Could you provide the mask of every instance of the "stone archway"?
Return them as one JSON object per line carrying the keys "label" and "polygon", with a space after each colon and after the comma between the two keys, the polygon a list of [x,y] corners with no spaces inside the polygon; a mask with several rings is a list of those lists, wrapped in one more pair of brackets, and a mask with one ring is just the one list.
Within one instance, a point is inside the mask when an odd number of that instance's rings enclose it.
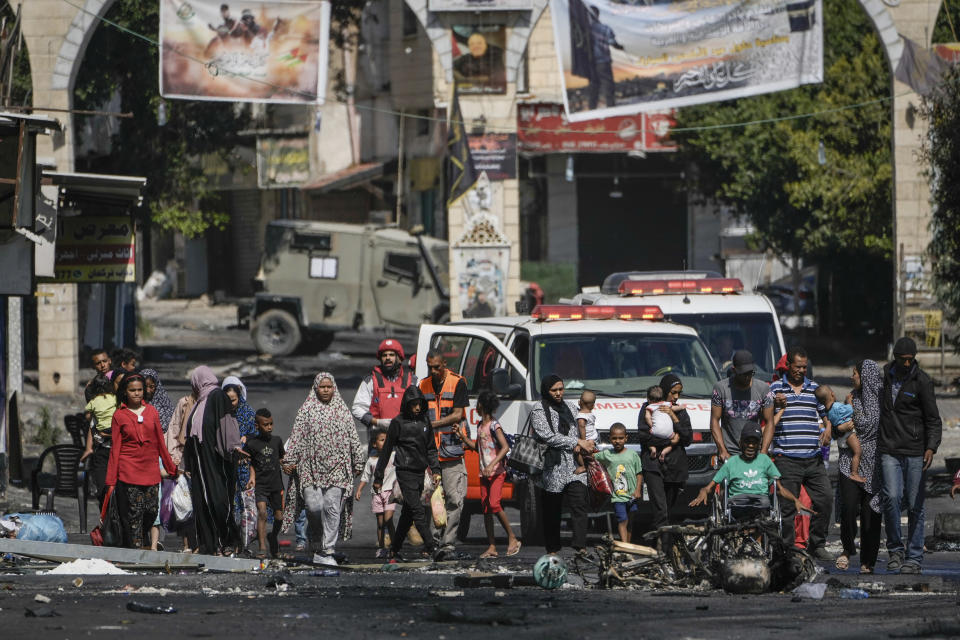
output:
{"label": "stone archway", "polygon": [[926,122],[914,115],[922,98],[894,76],[904,48],[902,38],[908,38],[925,48],[930,46],[934,27],[941,8],[942,0],[859,0],[862,6],[872,20],[886,52],[891,71],[892,154],[893,176],[894,304],[894,335],[902,335],[904,311],[900,293],[904,285],[904,262],[913,259],[926,263],[925,255],[931,236],[928,228],[931,216],[929,184],[924,176],[919,153],[928,128]]}
{"label": "stone archway", "polygon": [[[73,106],[73,89],[77,73],[92,35],[100,23],[98,19],[106,14],[115,0],[35,0],[23,2],[23,34],[31,55],[31,63],[34,103],[36,113],[45,113],[41,107],[70,110]],[[59,171],[72,171],[74,167],[74,133],[73,118],[66,112],[46,112],[64,123],[63,135],[38,139],[38,157],[53,159]]]}

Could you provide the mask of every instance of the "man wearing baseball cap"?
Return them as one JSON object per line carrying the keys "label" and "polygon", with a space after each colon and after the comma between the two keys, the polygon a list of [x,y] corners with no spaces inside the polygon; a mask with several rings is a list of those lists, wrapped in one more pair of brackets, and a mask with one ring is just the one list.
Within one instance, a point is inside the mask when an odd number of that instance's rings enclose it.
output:
{"label": "man wearing baseball cap", "polygon": [[711,434],[716,445],[720,459],[725,461],[733,455],[740,453],[741,430],[746,422],[763,423],[765,430],[760,451],[766,453],[773,436],[773,397],[768,383],[755,377],[756,366],[751,351],[739,350],[734,353],[732,363],[732,376],[718,381],[714,386],[711,402]]}
{"label": "man wearing baseball cap", "polygon": [[406,388],[417,383],[417,379],[410,370],[403,366],[404,352],[400,341],[388,337],[380,343],[377,353],[379,364],[373,368],[372,373],[363,380],[355,396],[351,411],[355,418],[367,426],[369,442],[373,442],[372,431],[376,428],[385,430],[389,427],[390,421],[400,413],[403,394]]}
{"label": "man wearing baseball cap", "polygon": [[[883,368],[883,384],[880,396],[880,422],[878,448],[883,484],[881,495],[889,558],[887,566],[888,571],[913,574],[920,573],[924,549],[924,524],[925,472],[930,466],[941,441],[942,424],[938,409],[932,380],[916,363],[917,346],[910,337],[901,337],[895,344],[893,351],[894,360]],[[901,506],[904,502],[908,511],[907,541],[902,540]]]}

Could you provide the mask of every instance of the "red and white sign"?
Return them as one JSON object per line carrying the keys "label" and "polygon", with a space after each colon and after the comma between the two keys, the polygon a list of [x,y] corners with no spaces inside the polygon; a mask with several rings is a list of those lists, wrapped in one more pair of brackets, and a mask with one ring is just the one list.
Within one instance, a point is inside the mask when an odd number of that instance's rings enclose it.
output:
{"label": "red and white sign", "polygon": [[670,130],[674,125],[673,110],[574,122],[567,121],[562,104],[536,104],[518,105],[518,145],[520,151],[534,153],[603,153],[636,151],[647,152],[676,151],[676,145],[669,137]]}

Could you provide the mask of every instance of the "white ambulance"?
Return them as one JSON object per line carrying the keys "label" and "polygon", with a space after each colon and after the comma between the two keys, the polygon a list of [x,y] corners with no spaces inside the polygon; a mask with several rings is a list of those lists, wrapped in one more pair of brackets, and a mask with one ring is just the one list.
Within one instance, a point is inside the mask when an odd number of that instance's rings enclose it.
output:
{"label": "white ambulance", "polygon": [[[416,375],[422,379],[428,376],[425,354],[432,348],[444,354],[449,369],[465,377],[471,404],[467,415],[474,435],[480,419],[474,408],[479,390],[490,387],[502,396],[498,418],[507,433],[515,433],[523,426],[534,403],[540,399],[540,380],[551,372],[564,378],[567,400],[577,400],[581,390],[590,389],[596,393],[597,426],[604,440],[612,423],[621,422],[628,428],[628,447],[639,451],[636,435],[639,413],[648,389],[668,373],[676,373],[684,384],[680,403],[687,406],[694,432],[694,442],[686,449],[690,460],[690,476],[686,491],[677,502],[678,513],[713,476],[712,459],[716,451],[709,434],[710,396],[719,375],[713,360],[694,329],[665,320],[663,312],[655,306],[596,306],[540,305],[528,316],[473,319],[441,325],[421,325],[417,350]],[[522,534],[528,543],[540,540],[539,510],[532,482],[504,488],[504,500],[520,508]],[[469,528],[469,516],[480,512],[477,454],[467,454],[469,489],[460,531],[463,538]]]}
{"label": "white ambulance", "polygon": [[747,349],[753,354],[758,368],[757,377],[765,381],[771,381],[776,363],[786,351],[779,321],[774,306],[765,295],[745,292],[741,280],[707,273],[668,274],[655,272],[627,272],[609,275],[599,292],[584,291],[570,301],[576,305],[617,305],[658,306],[668,320],[693,327],[707,346],[721,373],[728,369],[734,350]]}

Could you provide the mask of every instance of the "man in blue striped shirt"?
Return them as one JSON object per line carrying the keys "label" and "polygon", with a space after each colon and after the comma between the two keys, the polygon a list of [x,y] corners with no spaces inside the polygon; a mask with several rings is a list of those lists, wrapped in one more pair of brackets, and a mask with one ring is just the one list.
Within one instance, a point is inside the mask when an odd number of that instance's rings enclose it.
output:
{"label": "man in blue striped shirt", "polygon": [[[795,495],[799,495],[801,486],[805,487],[813,505],[814,514],[811,518],[810,535],[806,550],[817,559],[828,560],[833,558],[824,548],[833,501],[832,489],[819,447],[829,445],[831,431],[825,408],[816,398],[814,393],[819,385],[806,377],[807,355],[803,347],[793,346],[787,352],[787,373],[779,380],[774,381],[770,387],[775,402],[774,433],[770,454],[782,475],[781,484]],[[786,500],[781,506],[784,541],[792,547],[795,541],[794,520],[796,509],[794,503]]]}

